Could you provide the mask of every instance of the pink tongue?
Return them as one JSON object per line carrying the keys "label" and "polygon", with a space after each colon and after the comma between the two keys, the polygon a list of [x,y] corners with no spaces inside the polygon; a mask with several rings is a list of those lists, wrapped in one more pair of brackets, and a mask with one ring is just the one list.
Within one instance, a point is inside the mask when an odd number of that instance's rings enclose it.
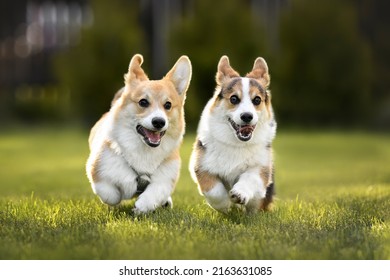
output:
{"label": "pink tongue", "polygon": [[253,127],[251,126],[242,126],[241,128],[240,126],[239,132],[243,135],[248,135],[253,132]]}
{"label": "pink tongue", "polygon": [[147,129],[144,129],[145,133],[145,134],[149,140],[149,141],[153,143],[157,143],[160,142],[161,138],[160,132],[154,132]]}

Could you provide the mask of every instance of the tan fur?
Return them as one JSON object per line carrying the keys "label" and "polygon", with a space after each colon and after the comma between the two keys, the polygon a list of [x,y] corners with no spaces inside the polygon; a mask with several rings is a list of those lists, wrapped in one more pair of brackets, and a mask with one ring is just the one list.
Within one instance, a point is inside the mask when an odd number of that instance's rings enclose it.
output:
{"label": "tan fur", "polygon": [[[271,144],[276,132],[276,127],[271,102],[271,96],[268,88],[270,81],[267,64],[263,58],[257,58],[254,63],[253,68],[244,78],[230,66],[228,57],[222,56],[219,62],[216,75],[216,90],[203,111],[198,130],[197,139],[194,145],[191,157],[190,168],[191,174],[200,191],[205,197],[210,206],[219,211],[226,213],[235,204],[243,204],[248,212],[256,212],[260,210],[271,210],[274,192],[272,151]],[[250,122],[254,129],[250,140],[242,140],[238,134],[242,132],[237,127],[244,126],[243,113],[249,112],[253,117]],[[234,95],[241,99],[233,104],[230,99]],[[253,100],[257,97],[261,98],[261,102],[257,105]]]}
{"label": "tan fur", "polygon": [[214,175],[213,175],[206,171],[197,170],[195,171],[200,188],[201,193],[205,193],[211,190],[215,185],[218,181],[218,178]]}
{"label": "tan fur", "polygon": [[260,207],[259,209],[263,211],[272,211],[273,207],[273,199],[271,198],[263,198],[261,202]]}
{"label": "tan fur", "polygon": [[137,54],[132,58],[129,65],[128,72],[124,77],[125,79],[125,83],[131,86],[132,87],[134,87],[141,82],[144,81],[148,80],[148,78],[141,66],[143,63],[143,58],[141,55]]}
{"label": "tan fur", "polygon": [[227,56],[223,56],[220,60],[218,66],[218,70],[216,76],[216,80],[218,85],[220,85],[226,81],[234,77],[239,77],[239,75],[230,65],[229,60]]}
{"label": "tan fur", "polygon": [[260,57],[255,60],[253,68],[251,72],[246,75],[246,77],[255,79],[259,81],[265,88],[269,88],[268,87],[270,83],[270,76],[268,71],[268,67],[264,59]]}
{"label": "tan fur", "polygon": [[194,145],[193,152],[194,150],[195,166],[194,171],[196,175],[199,186],[199,189],[201,193],[203,193],[207,192],[213,188],[214,186],[218,181],[218,180],[217,176],[213,175],[208,172],[204,170],[201,170],[199,163],[199,162],[204,155],[204,149],[201,145],[200,141],[197,139]]}
{"label": "tan fur", "polygon": [[260,176],[265,186],[266,186],[270,183],[271,175],[272,170],[271,170],[270,166],[265,166],[260,169]]}
{"label": "tan fur", "polygon": [[99,175],[100,168],[99,167],[100,161],[100,157],[97,157],[94,161],[93,160],[89,166],[89,171],[91,179],[95,182],[97,182],[101,181],[101,179]]}
{"label": "tan fur", "polygon": [[[268,166],[262,167],[260,171],[260,176],[263,181],[264,185],[268,188],[273,181],[273,165],[272,163]],[[273,201],[272,197],[267,197],[261,200],[260,209],[266,211],[267,211],[271,210]]]}
{"label": "tan fur", "polygon": [[[110,111],[103,115],[91,130],[89,144],[91,152],[86,166],[87,174],[94,192],[105,204],[114,205],[125,199],[137,198],[134,209],[135,213],[146,213],[166,204],[172,205],[171,194],[178,180],[181,161],[179,151],[185,129],[184,116],[184,105],[186,93],[191,79],[191,63],[187,56],[180,57],[176,63],[162,80],[149,80],[142,68],[143,59],[142,55],[137,54],[132,57],[128,69],[128,73],[124,75],[125,86],[116,93],[111,105]],[[147,183],[140,196],[138,190],[140,180]]]}

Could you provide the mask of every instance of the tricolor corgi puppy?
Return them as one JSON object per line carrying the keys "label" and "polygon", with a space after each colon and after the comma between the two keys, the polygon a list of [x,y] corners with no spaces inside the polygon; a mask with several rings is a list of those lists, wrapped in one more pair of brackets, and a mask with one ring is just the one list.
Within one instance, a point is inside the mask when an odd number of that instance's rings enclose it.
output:
{"label": "tricolor corgi puppy", "polygon": [[110,109],[93,127],[89,138],[90,154],[87,162],[86,169],[93,191],[103,202],[109,205],[117,205],[123,200],[137,197],[134,210],[136,214],[152,211],[161,206],[172,205],[171,195],[175,187],[179,174],[181,163],[179,151],[185,129],[184,114],[183,108],[186,94],[191,78],[191,63],[187,56],[182,56],[162,80],[149,80],[142,68],[143,57],[137,53],[130,61],[128,72],[125,76],[125,85],[115,96]]}
{"label": "tricolor corgi puppy", "polygon": [[217,86],[214,95],[209,101],[203,111],[198,128],[197,135],[190,161],[190,171],[193,179],[198,185],[200,193],[205,197],[209,205],[219,211],[226,213],[233,206],[239,205],[248,212],[256,212],[261,209],[266,210],[270,208],[274,193],[273,176],[274,172],[271,145],[276,133],[276,124],[272,107],[270,93],[267,89],[270,83],[270,78],[267,64],[263,58],[256,58],[251,72],[242,77],[230,66],[228,56],[223,56],[219,62],[216,77]]}

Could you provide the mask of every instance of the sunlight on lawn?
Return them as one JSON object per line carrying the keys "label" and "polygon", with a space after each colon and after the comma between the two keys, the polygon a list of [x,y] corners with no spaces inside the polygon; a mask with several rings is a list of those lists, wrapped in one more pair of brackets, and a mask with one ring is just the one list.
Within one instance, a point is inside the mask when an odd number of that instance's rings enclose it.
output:
{"label": "sunlight on lawn", "polygon": [[134,200],[113,208],[102,204],[92,192],[85,174],[85,162],[88,155],[87,132],[70,128],[59,130],[49,129],[14,130],[0,134],[0,210],[0,241],[3,245],[0,251],[0,259],[237,259],[390,259],[390,217],[388,212],[390,200],[390,136],[363,133],[323,132],[279,132],[274,146],[275,154],[277,198],[274,212],[248,216],[233,211],[230,215],[222,215],[208,207],[189,176],[188,161],[194,139],[193,133],[186,136],[181,151],[183,165],[180,179],[173,196],[174,207],[171,211],[163,210],[136,218],[131,211]]}

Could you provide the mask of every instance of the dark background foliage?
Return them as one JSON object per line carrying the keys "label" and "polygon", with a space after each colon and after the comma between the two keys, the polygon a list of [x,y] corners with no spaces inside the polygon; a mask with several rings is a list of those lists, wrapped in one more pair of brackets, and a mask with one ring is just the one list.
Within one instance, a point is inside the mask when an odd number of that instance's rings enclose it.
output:
{"label": "dark background foliage", "polygon": [[[272,99],[278,122],[284,126],[331,126],[377,128],[387,131],[390,127],[390,25],[386,12],[390,9],[386,1],[348,0],[311,1],[307,0],[241,0],[219,1],[197,0],[167,0],[155,1],[115,0],[111,1],[97,0],[59,1],[22,1],[18,4],[8,1],[6,8],[12,11],[7,13],[2,9],[5,19],[1,20],[0,91],[1,107],[0,120],[47,121],[75,121],[89,126],[108,110],[112,97],[123,84],[123,77],[132,56],[136,53],[144,54],[146,71],[151,79],[161,79],[182,53],[189,56],[193,65],[193,77],[186,101],[186,116],[189,127],[196,127],[203,106],[212,95],[215,87],[215,74],[218,61],[222,55],[228,55],[234,68],[243,75],[250,71],[256,57],[263,56],[270,67]],[[72,43],[46,46],[46,35],[55,34],[59,38],[58,24],[62,8],[70,15],[67,23],[71,28],[78,17],[72,18],[72,11],[82,19],[77,30],[77,39]],[[38,20],[51,12],[57,15],[56,21]],[[35,44],[40,33],[43,38],[43,48],[37,48]],[[33,24],[41,28],[41,33],[31,32]],[[51,26],[56,26],[54,33],[47,32]],[[38,13],[36,23],[31,11]]]}

